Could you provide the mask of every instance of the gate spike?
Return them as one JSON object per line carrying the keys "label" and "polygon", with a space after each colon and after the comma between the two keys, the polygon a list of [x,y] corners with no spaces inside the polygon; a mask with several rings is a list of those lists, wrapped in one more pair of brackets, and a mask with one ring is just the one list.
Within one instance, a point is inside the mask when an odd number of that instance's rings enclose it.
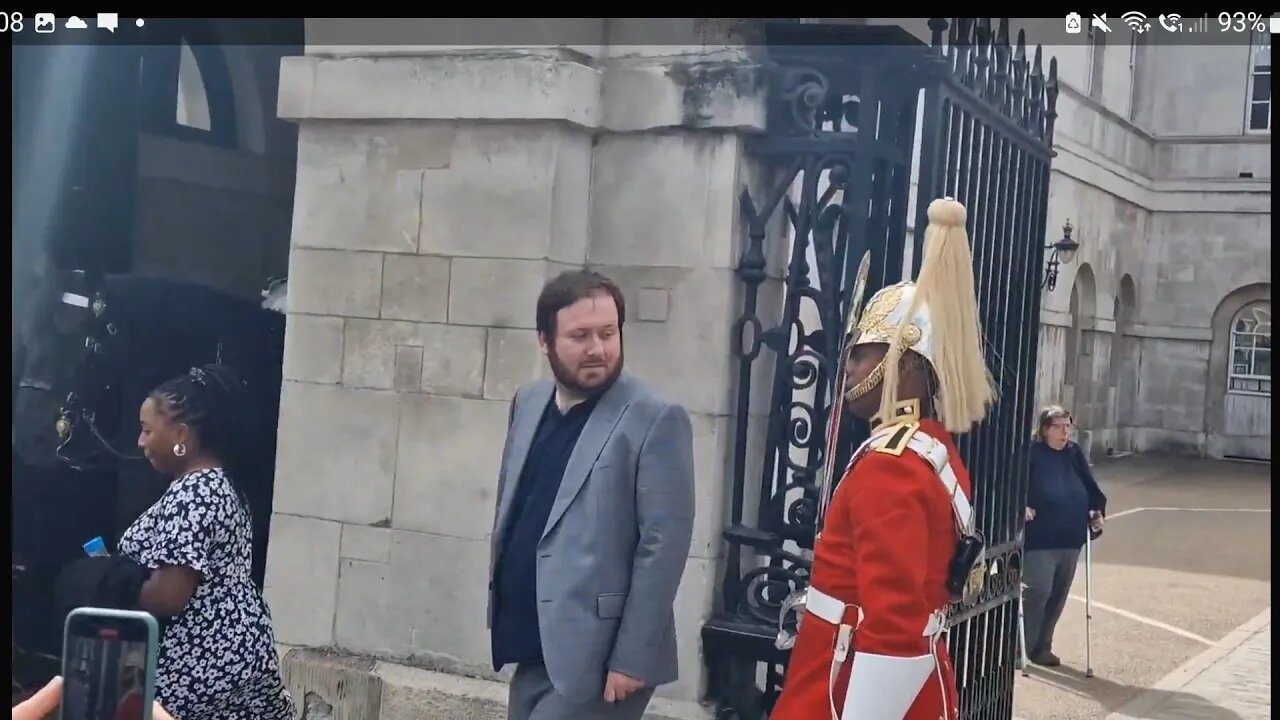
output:
{"label": "gate spike", "polygon": [[1012,90],[1010,74],[1010,51],[1008,31],[1008,18],[1001,18],[997,37],[996,48],[995,81],[999,98],[1000,112],[1007,117],[1014,117],[1012,111],[1013,106],[1011,94]]}
{"label": "gate spike", "polygon": [[954,74],[957,68],[959,39],[959,19],[957,18],[952,20],[948,32],[947,49],[946,56],[949,68]]}
{"label": "gate spike", "polygon": [[985,98],[989,97],[989,92],[991,36],[990,18],[978,18],[976,24],[975,32],[977,49],[974,59],[974,89],[978,92],[979,96]]}
{"label": "gate spike", "polygon": [[1027,99],[1027,59],[1026,54],[1025,31],[1020,29],[1018,33],[1018,37],[1013,64],[1013,78],[1015,98],[1015,116],[1020,126],[1025,130],[1028,126],[1028,118],[1027,113],[1029,106]]}
{"label": "gate spike", "polygon": [[940,58],[944,55],[943,39],[942,35],[951,25],[946,18],[930,18],[928,21],[928,26],[930,30],[930,38],[931,52],[936,58]]}
{"label": "gate spike", "polygon": [[1056,109],[1056,103],[1059,92],[1057,59],[1055,55],[1050,61],[1050,68],[1047,89],[1047,98],[1046,119],[1045,140],[1051,147],[1057,114]]}

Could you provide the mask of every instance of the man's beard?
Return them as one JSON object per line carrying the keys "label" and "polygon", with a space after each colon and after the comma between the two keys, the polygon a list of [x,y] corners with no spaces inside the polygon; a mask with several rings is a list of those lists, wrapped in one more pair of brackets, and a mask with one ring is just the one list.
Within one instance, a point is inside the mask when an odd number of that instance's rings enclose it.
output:
{"label": "man's beard", "polygon": [[602,380],[592,385],[586,385],[578,381],[571,369],[560,360],[553,347],[549,347],[547,355],[550,367],[557,383],[568,391],[585,398],[605,392],[614,384],[620,375],[623,367],[623,355],[620,349],[616,364],[611,368],[606,367],[606,374]]}

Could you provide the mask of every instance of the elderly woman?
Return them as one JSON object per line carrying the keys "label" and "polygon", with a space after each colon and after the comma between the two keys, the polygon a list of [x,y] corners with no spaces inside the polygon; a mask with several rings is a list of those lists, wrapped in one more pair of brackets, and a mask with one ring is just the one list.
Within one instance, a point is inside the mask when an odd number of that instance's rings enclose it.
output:
{"label": "elderly woman", "polygon": [[1061,661],[1052,651],[1054,631],[1066,603],[1087,532],[1101,533],[1107,500],[1093,476],[1083,450],[1070,439],[1073,423],[1071,415],[1062,406],[1050,405],[1040,412],[1031,452],[1031,469],[1028,493],[1023,580],[1026,588],[1023,599],[1026,645],[1030,661],[1043,666],[1059,666]]}

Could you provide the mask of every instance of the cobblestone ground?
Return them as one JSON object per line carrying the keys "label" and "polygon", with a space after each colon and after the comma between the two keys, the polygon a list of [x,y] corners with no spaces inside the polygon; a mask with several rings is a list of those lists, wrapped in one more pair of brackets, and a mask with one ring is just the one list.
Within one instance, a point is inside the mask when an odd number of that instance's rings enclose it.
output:
{"label": "cobblestone ground", "polygon": [[[1055,638],[1054,650],[1063,660],[1062,668],[1031,667],[1026,676],[1017,676],[1015,715],[1023,720],[1138,720],[1251,720],[1270,717],[1270,469],[1268,465],[1137,457],[1101,463],[1094,470],[1109,497],[1107,533],[1095,544],[1091,582],[1087,583],[1082,562]],[[1093,610],[1086,644],[1085,598],[1088,594]],[[1085,677],[1090,664],[1095,677]]]}
{"label": "cobblestone ground", "polygon": [[1170,720],[1271,720],[1271,629],[1269,621],[1264,628],[1254,633],[1244,642],[1213,662],[1176,689],[1152,691],[1149,708],[1147,702],[1135,701],[1133,708],[1127,707],[1110,716],[1107,720],[1129,720],[1141,717]]}

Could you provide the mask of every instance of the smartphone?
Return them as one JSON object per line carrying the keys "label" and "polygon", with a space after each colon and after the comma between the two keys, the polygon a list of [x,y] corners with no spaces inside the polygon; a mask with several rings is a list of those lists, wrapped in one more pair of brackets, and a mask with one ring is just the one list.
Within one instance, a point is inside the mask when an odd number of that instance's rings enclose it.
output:
{"label": "smartphone", "polygon": [[158,660],[158,623],[152,615],[142,612],[86,607],[81,607],[68,614],[65,624],[62,661],[63,695],[60,710],[60,720],[151,720]]}

